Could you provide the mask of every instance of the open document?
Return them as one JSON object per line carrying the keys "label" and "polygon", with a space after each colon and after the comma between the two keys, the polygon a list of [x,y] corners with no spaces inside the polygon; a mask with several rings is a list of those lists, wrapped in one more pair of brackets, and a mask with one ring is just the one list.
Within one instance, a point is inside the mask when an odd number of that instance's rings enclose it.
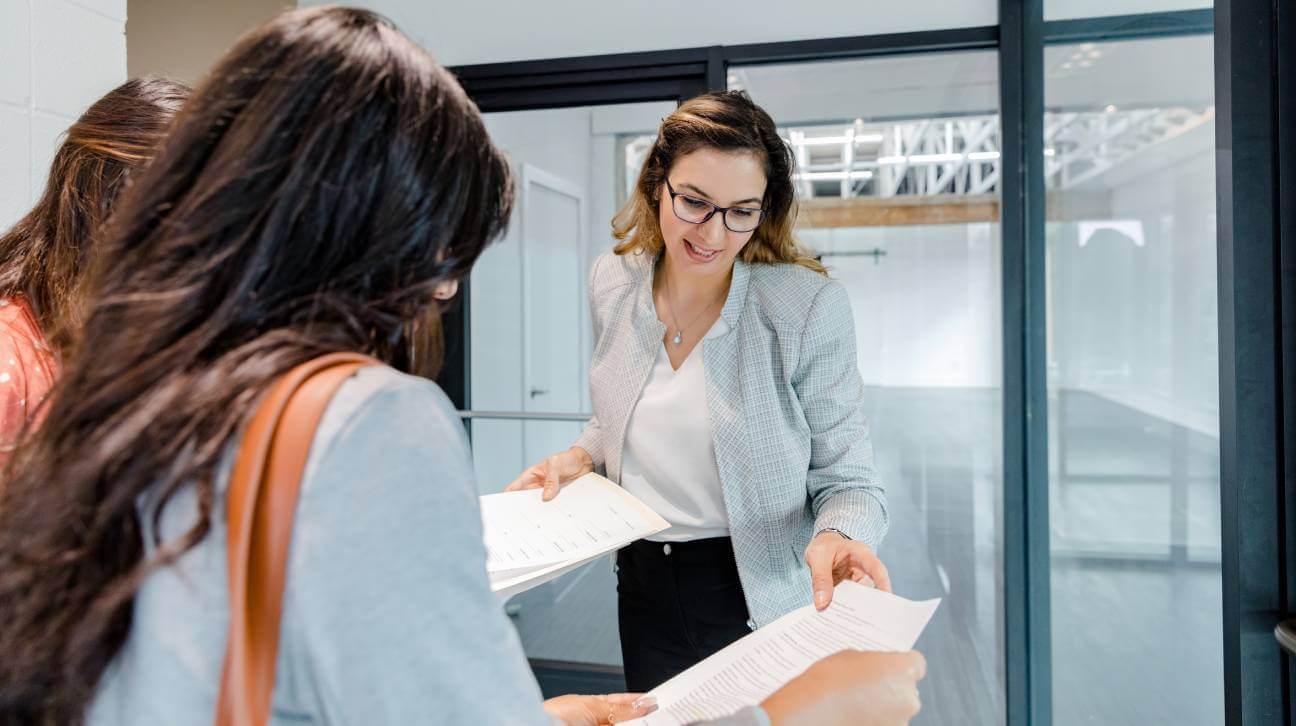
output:
{"label": "open document", "polygon": [[644,718],[625,723],[643,726],[680,726],[698,721],[723,717],[760,702],[823,657],[845,649],[872,651],[910,651],[940,603],[939,599],[915,602],[846,580],[837,586],[830,606],[821,613],[809,604],[746,636],[653,690],[660,709]]}
{"label": "open document", "polygon": [[484,495],[480,499],[489,574],[493,591],[504,596],[516,594],[548,581],[604,554],[667,529],[669,524],[639,500],[612,482],[596,474],[588,474],[564,486],[556,499],[543,503],[540,489]]}

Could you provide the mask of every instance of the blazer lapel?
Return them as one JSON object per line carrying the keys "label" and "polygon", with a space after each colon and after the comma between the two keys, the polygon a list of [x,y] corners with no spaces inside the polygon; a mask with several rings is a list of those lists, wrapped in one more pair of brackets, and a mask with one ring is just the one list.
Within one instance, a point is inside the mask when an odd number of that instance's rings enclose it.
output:
{"label": "blazer lapel", "polygon": [[720,316],[729,327],[726,333],[704,341],[705,374],[707,385],[706,397],[716,458],[722,484],[722,491],[730,521],[741,521],[749,515],[745,494],[751,489],[745,485],[750,478],[750,457],[746,454],[747,445],[742,406],[743,397],[739,372],[741,368],[741,314],[745,306],[750,272],[748,264],[736,259],[729,294]]}
{"label": "blazer lapel", "polygon": [[658,320],[652,295],[652,280],[655,263],[642,266],[647,272],[638,282],[634,300],[625,321],[630,329],[629,334],[619,339],[621,349],[613,353],[621,362],[618,380],[612,383],[617,397],[610,408],[615,414],[616,420],[607,422],[609,431],[615,438],[616,445],[608,448],[609,455],[606,466],[609,479],[619,483],[624,439],[629,419],[653,366],[667,328]]}

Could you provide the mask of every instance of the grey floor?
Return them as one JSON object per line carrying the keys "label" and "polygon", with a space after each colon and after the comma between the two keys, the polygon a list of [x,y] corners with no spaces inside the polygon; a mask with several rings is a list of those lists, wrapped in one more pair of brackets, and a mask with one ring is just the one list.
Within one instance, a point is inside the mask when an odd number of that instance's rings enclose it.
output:
{"label": "grey floor", "polygon": [[[1071,393],[1052,400],[1052,652],[1054,719],[1058,725],[1218,724],[1223,720],[1218,513],[1217,442],[1087,394]],[[914,598],[941,597],[945,600],[917,646],[929,659],[929,676],[922,688],[925,709],[915,724],[991,724],[1003,722],[1002,610],[1000,600],[1000,418],[997,392],[953,389],[872,389],[868,398],[878,465],[889,485],[892,528],[882,551],[899,594]],[[611,562],[600,562],[514,599],[518,631],[531,658],[615,666],[620,663]]]}

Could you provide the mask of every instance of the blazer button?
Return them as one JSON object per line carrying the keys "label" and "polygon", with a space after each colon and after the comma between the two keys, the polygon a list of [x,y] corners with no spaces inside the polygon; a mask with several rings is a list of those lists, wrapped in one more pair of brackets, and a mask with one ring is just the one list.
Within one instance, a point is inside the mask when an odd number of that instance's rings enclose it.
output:
{"label": "blazer button", "polygon": [[669,556],[672,551],[671,545],[668,543],[663,545],[663,554]]}
{"label": "blazer button", "polygon": [[753,619],[748,619],[746,623],[750,630],[756,630],[756,624]]}

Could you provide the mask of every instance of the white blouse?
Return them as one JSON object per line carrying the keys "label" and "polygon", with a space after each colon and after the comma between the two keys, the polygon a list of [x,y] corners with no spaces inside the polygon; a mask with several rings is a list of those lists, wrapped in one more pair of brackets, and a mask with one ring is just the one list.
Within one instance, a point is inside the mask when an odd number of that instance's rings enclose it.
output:
{"label": "white blouse", "polygon": [[672,527],[648,539],[653,541],[674,542],[728,536],[729,526],[722,494],[707,404],[704,359],[705,340],[722,335],[729,330],[722,317],[718,320],[696,346],[678,370],[673,369],[664,344],[659,347],[655,363],[629,419],[623,449],[621,485],[668,521]]}

